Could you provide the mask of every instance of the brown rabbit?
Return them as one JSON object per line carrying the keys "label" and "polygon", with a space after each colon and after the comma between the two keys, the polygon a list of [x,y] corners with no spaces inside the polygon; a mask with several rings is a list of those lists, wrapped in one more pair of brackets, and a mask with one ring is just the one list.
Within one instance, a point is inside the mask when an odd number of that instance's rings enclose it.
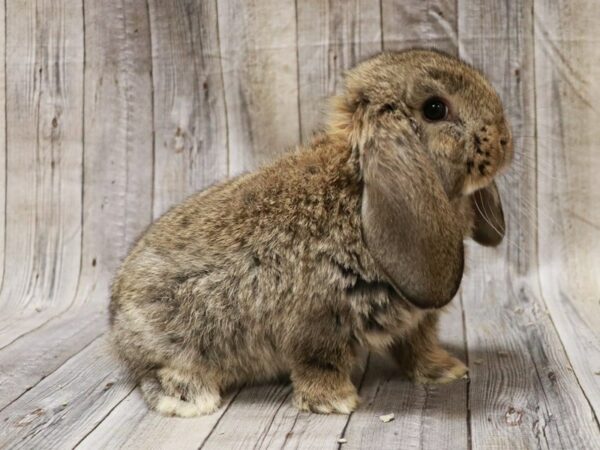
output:
{"label": "brown rabbit", "polygon": [[233,385],[290,374],[294,389],[294,402],[300,409],[323,413],[349,413],[357,407],[358,395],[349,377],[359,346],[393,353],[405,373],[419,382],[446,382],[462,377],[468,368],[441,348],[436,337],[437,312],[455,296],[463,274],[463,237],[470,235],[485,245],[498,245],[504,234],[502,207],[492,178],[512,160],[512,139],[499,97],[480,73],[453,57],[433,51],[413,50],[399,53],[385,53],[368,60],[349,72],[344,93],[334,99],[328,127],[309,145],[287,155],[270,166],[207,189],[167,212],[142,236],[124,262],[113,285],[110,313],[114,346],[140,384],[147,405],[163,414],[187,416],[209,413],[219,407],[221,391]]}

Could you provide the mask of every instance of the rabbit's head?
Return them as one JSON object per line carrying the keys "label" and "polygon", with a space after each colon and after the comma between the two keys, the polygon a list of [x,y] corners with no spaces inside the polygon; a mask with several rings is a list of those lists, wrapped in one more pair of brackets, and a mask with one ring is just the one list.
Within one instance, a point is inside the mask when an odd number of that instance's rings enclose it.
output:
{"label": "rabbit's head", "polygon": [[468,197],[473,209],[474,225],[473,238],[484,245],[496,245],[503,239],[504,223],[500,198],[492,178],[510,163],[513,153],[512,138],[500,99],[487,80],[475,69],[455,58],[435,51],[412,50],[398,53],[384,53],[359,65],[347,74],[345,92],[335,99],[330,125],[330,132],[349,141],[360,162],[364,187],[361,213],[364,239],[371,255],[400,294],[419,307],[441,307],[450,301],[458,289],[463,271],[463,232],[472,225],[461,223],[460,216],[452,205]]}

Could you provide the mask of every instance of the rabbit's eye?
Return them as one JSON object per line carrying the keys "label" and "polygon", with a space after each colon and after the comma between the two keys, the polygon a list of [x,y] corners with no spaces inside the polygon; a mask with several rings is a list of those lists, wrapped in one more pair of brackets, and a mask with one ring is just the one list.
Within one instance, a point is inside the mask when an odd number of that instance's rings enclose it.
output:
{"label": "rabbit's eye", "polygon": [[438,121],[446,119],[448,112],[448,107],[442,99],[434,97],[429,99],[424,103],[422,108],[423,114],[427,120],[434,121]]}

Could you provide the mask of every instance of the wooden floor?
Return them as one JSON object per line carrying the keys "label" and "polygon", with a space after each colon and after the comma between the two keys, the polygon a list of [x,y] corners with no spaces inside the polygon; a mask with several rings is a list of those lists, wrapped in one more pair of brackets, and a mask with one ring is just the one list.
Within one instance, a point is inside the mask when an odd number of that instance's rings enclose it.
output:
{"label": "wooden floor", "polygon": [[[352,416],[299,413],[290,402],[290,385],[278,384],[246,387],[227,396],[221,409],[212,415],[191,419],[165,418],[147,410],[137,389],[128,380],[106,349],[106,312],[76,307],[54,317],[44,314],[36,328],[13,339],[5,336],[0,355],[0,448],[140,448],[191,448],[399,448],[456,449],[479,448],[527,449],[538,448],[587,449],[600,448],[600,431],[595,410],[600,402],[597,386],[600,373],[578,373],[571,363],[549,312],[528,281],[496,276],[503,265],[490,256],[485,262],[491,267],[471,269],[461,293],[449,310],[443,323],[443,337],[447,347],[467,361],[470,368],[470,379],[443,386],[417,386],[400,378],[392,364],[377,355],[365,355],[365,367],[357,369],[354,380],[359,389],[363,404]],[[574,323],[582,319],[573,314],[562,319]],[[394,414],[393,421],[383,422],[379,416]],[[3,323],[3,331],[12,325],[7,318]],[[591,370],[596,361],[587,361]]]}
{"label": "wooden floor", "polygon": [[[596,0],[327,0],[114,0],[5,0],[0,7],[0,449],[113,448],[164,449],[210,448],[537,449],[600,449],[600,111],[597,100],[600,96],[600,10]],[[108,287],[116,266],[138,234],[172,204],[220,179],[257,167],[306,139],[322,119],[325,98],[340,89],[343,71],[375,52],[431,45],[462,57],[486,73],[502,97],[513,128],[517,154],[511,171],[498,181],[507,218],[507,239],[495,250],[468,245],[464,283],[443,320],[444,344],[470,366],[469,379],[445,386],[415,386],[401,379],[387,362],[370,354],[354,376],[363,402],[352,416],[327,416],[299,413],[291,406],[289,385],[250,386],[230,394],[217,414],[195,419],[164,418],[147,411],[137,391],[106,349]],[[379,416],[394,414],[393,421],[383,422]]]}

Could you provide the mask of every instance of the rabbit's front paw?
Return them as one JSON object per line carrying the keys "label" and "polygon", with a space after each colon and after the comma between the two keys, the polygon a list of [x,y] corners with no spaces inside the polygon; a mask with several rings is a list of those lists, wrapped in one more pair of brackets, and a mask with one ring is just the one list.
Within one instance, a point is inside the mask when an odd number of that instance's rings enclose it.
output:
{"label": "rabbit's front paw", "polygon": [[337,413],[338,414],[349,414],[355,410],[359,403],[359,398],[353,385],[351,390],[349,389],[347,393],[329,393],[325,392],[317,393],[296,392],[294,396],[294,403],[296,407],[302,411],[306,411],[323,414]]}
{"label": "rabbit's front paw", "polygon": [[454,357],[444,350],[440,348],[430,354],[425,358],[421,359],[414,369],[413,378],[417,383],[424,384],[445,384],[466,377],[468,370],[467,366],[458,359]]}

